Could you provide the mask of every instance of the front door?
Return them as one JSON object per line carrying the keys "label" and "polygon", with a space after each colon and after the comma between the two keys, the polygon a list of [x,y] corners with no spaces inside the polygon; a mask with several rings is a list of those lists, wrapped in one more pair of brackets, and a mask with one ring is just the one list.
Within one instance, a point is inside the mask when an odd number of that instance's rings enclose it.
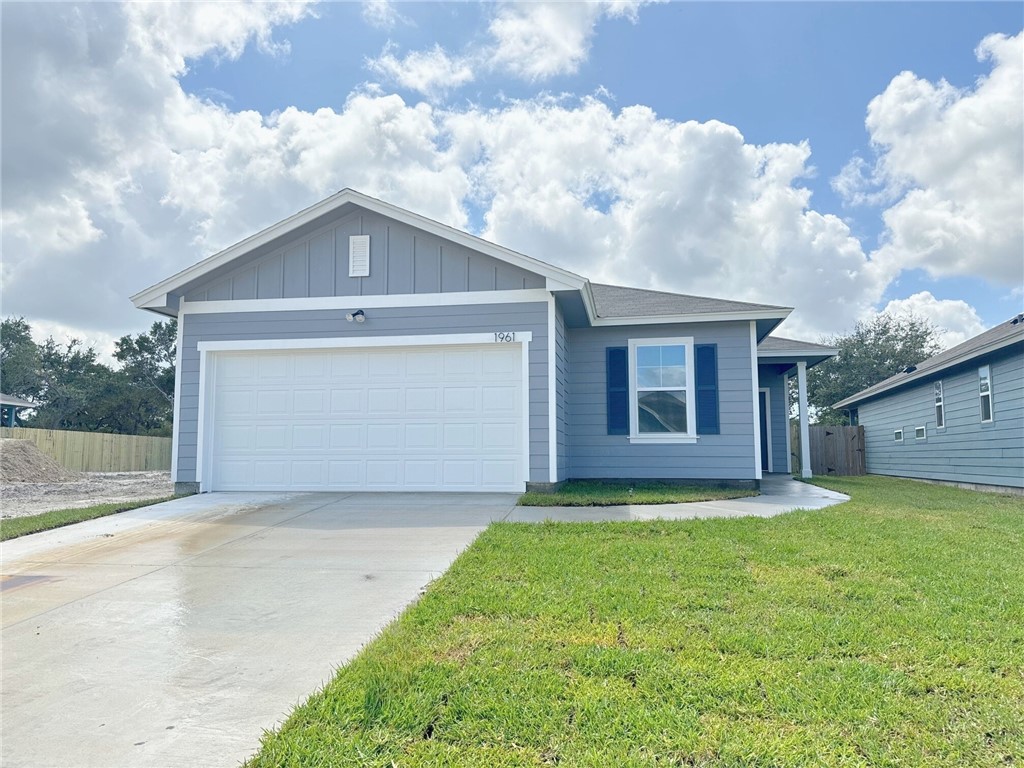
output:
{"label": "front door", "polygon": [[762,472],[773,472],[770,449],[771,443],[769,413],[769,391],[762,388],[759,392],[760,445]]}

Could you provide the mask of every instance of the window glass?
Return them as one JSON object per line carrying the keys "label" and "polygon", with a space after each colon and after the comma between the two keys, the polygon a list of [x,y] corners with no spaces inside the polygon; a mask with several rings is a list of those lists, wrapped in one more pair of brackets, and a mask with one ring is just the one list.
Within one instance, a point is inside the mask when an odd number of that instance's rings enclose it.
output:
{"label": "window glass", "polygon": [[990,373],[989,365],[979,367],[979,393],[980,401],[981,421],[984,422],[992,421],[992,395]]}
{"label": "window glass", "polygon": [[944,428],[944,414],[943,391],[943,386],[941,381],[934,383],[935,412],[936,418],[936,428]]}
{"label": "window glass", "polygon": [[635,398],[636,416],[635,435],[690,434],[688,407],[690,400],[688,392],[688,345],[684,343],[635,343]]}
{"label": "window glass", "polygon": [[638,393],[638,401],[639,433],[687,433],[686,391],[653,391]]}

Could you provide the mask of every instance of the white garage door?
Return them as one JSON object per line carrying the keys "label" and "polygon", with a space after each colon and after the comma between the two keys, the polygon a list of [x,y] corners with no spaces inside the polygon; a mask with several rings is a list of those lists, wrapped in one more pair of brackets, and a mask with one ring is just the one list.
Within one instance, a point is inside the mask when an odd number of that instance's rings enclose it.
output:
{"label": "white garage door", "polygon": [[522,353],[519,344],[476,346],[313,350],[270,352],[218,352],[212,356],[212,419],[209,473],[211,490],[347,490],[522,491],[525,482]]}

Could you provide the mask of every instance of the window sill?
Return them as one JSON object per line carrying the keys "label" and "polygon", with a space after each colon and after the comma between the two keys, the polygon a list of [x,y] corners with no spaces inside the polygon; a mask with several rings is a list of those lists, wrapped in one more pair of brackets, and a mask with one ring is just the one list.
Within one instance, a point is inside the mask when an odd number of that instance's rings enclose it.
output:
{"label": "window sill", "polygon": [[630,443],[673,444],[694,444],[698,442],[698,436],[678,435],[631,435],[627,437]]}

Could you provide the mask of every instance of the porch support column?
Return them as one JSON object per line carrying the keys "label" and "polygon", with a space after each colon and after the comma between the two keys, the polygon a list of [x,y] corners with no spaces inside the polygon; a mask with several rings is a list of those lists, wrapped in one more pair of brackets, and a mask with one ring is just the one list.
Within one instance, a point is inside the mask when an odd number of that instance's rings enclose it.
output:
{"label": "porch support column", "polygon": [[806,367],[806,361],[797,361],[800,436],[801,460],[801,478],[811,478],[809,436]]}

